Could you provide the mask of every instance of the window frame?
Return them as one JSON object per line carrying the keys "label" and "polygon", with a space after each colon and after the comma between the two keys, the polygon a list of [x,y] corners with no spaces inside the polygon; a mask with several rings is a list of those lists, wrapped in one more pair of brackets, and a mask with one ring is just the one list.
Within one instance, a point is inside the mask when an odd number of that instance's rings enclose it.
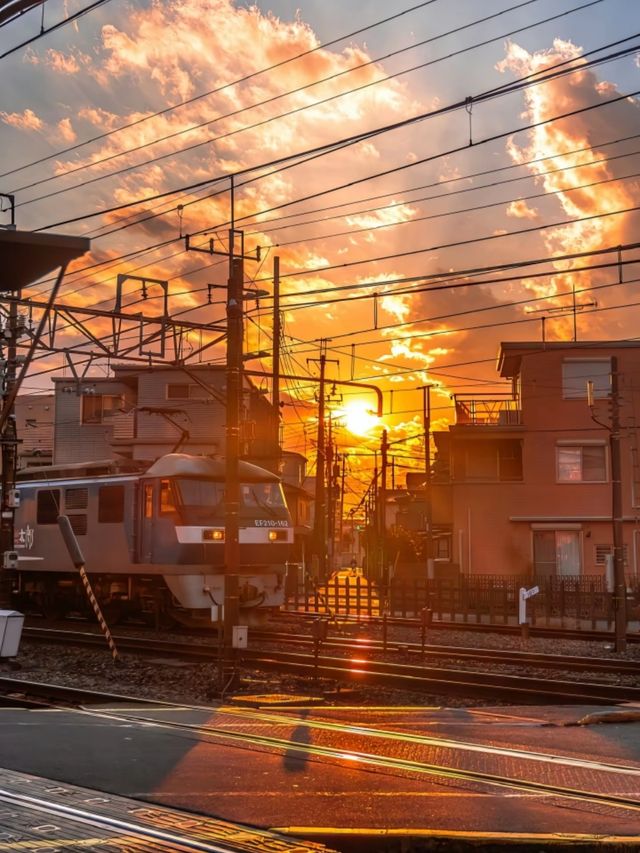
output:
{"label": "window frame", "polygon": [[[36,524],[45,526],[57,524],[57,519],[60,514],[61,500],[61,488],[45,488],[43,489],[38,489],[36,493]],[[40,504],[44,502],[44,496],[41,502],[41,496],[50,495],[51,504],[56,511],[54,519],[49,521],[49,513],[50,507],[45,508]]]}
{"label": "window frame", "polygon": [[[555,459],[556,483],[560,485],[582,485],[605,484],[610,482],[609,453],[605,442],[577,441],[558,442],[555,446]],[[601,479],[584,479],[584,448],[597,448],[602,449],[603,455],[603,461],[604,477]],[[580,479],[575,479],[561,478],[560,465],[560,450],[576,449],[580,449]]]}
{"label": "window frame", "polygon": [[[104,402],[105,398],[118,401],[119,407],[123,407],[124,399],[123,394],[86,394],[81,396],[80,415],[80,425],[101,426],[113,419],[115,412],[111,410],[105,416]],[[95,401],[100,400],[100,407],[99,420],[87,419],[85,412],[85,401],[89,400]]]}
{"label": "window frame", "polygon": [[[604,358],[563,358],[561,368],[562,400],[587,400],[587,381],[593,381],[593,400],[607,400],[611,394],[611,357]],[[591,378],[588,374],[578,377],[565,377],[565,368],[572,366],[582,365],[586,366],[595,364],[606,365],[608,380],[606,391],[597,385],[597,378],[604,375],[596,371]],[[571,380],[576,384],[579,379],[584,381],[584,387],[570,387]]]}
{"label": "window frame", "polygon": [[[188,400],[197,401],[205,401],[211,398],[211,394],[204,388],[197,383],[173,382],[168,382],[165,387],[165,397],[167,401],[184,401]],[[186,395],[169,394],[169,388],[177,389],[182,388],[186,389]]]}

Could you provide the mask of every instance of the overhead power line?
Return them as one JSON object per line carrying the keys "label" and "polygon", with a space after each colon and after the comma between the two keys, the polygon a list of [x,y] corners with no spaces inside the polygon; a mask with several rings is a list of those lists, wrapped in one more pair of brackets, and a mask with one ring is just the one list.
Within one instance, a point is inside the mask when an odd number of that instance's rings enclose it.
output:
{"label": "overhead power line", "polygon": [[[258,177],[263,178],[282,170],[288,164],[287,168],[327,154],[416,123],[432,117],[465,108],[470,102],[466,99],[448,106],[424,113],[368,131],[363,132],[309,149],[236,171],[233,175],[234,179],[267,169],[274,170]],[[430,156],[413,163],[407,164],[378,173],[379,177],[439,159],[464,150],[511,136],[518,133],[624,101],[638,94],[640,89],[526,125],[484,138]],[[115,206],[50,223],[35,230],[44,231],[116,212],[153,201],[229,180],[232,175],[220,175]],[[268,213],[342,189],[352,187],[372,178],[368,177],[354,180],[328,190],[320,191],[297,200],[276,205],[263,212]],[[211,230],[211,226],[194,232],[194,236]],[[238,188],[255,181],[255,177],[236,186]],[[242,216],[237,222],[247,218]]]}
{"label": "overhead power line", "polygon": [[124,130],[131,128],[207,97],[243,83],[302,58],[389,22],[438,1],[436,0],[424,0],[424,1],[371,24],[330,40],[259,70],[248,74],[236,80],[179,102],[108,131],[100,134],[18,167],[12,169],[0,174],[0,178],[16,173],[72,152],[85,146],[109,137]]}
{"label": "overhead power line", "polygon": [[[425,113],[417,120],[423,120],[436,117],[481,103],[533,86],[539,85],[570,73],[583,72],[588,68],[633,54],[637,51],[640,45],[634,45],[604,57],[589,60],[575,67],[575,59],[565,60],[540,72],[534,72],[516,81],[497,87],[475,96],[469,96],[463,101]],[[100,175],[73,185],[49,192],[16,204],[16,208],[23,207],[99,182],[107,178],[134,171],[142,166],[156,163],[183,153],[191,151],[249,130],[254,130],[272,122],[329,102],[377,84],[381,81],[375,81],[344,93],[333,95],[309,105],[300,106],[275,116],[271,116],[247,126],[231,130],[213,138],[196,143],[179,150],[159,155],[141,163],[128,166],[106,175]],[[640,34],[637,33],[619,41],[596,49],[589,53],[597,53],[611,46],[635,38]],[[371,138],[382,131],[371,131]],[[248,170],[244,170],[235,174],[246,174]],[[274,163],[281,163],[285,162],[282,158]],[[404,121],[396,126],[404,126]],[[347,147],[339,144],[338,148]],[[14,189],[13,195],[19,191]]]}
{"label": "overhead power line", "polygon": [[[15,194],[103,164],[146,149],[152,146],[171,140],[275,102],[281,99],[340,78],[354,72],[446,37],[523,7],[539,0],[524,0],[524,2],[447,31],[434,37],[410,44],[406,47],[348,68],[322,78],[190,126],[140,144],[88,162],[77,165],[11,190]],[[101,181],[216,142],[220,140],[296,113],[306,111],[340,98],[348,96],[389,81],[405,74],[428,67],[464,53],[517,34],[597,4],[604,0],[590,0],[590,2],[534,23],[502,34],[401,71],[382,77],[359,86],[266,119],[258,123],[235,129],[228,133],[187,146],[97,177],[95,181]],[[40,197],[24,203],[39,200],[44,197]],[[631,35],[622,41],[631,40]]]}
{"label": "overhead power line", "polygon": [[108,2],[110,0],[94,0],[96,1],[53,25],[43,29],[32,37],[9,49],[0,55],[0,60],[33,43],[39,39],[69,24]]}

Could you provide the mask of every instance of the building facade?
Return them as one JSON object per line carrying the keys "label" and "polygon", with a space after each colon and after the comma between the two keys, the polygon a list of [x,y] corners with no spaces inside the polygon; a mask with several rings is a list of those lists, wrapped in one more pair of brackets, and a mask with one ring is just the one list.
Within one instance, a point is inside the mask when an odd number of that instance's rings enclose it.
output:
{"label": "building facade", "polygon": [[616,358],[619,391],[625,572],[630,579],[636,579],[640,570],[640,480],[638,461],[638,430],[640,414],[640,342],[600,342],[502,343],[497,365],[500,376],[511,381],[511,394],[486,398],[455,395],[456,422],[448,430],[434,433],[436,455],[434,497],[440,488],[451,491],[450,560],[463,574],[517,575],[535,578],[605,574],[612,549],[612,481],[611,474],[612,358]]}
{"label": "building facade", "polygon": [[[151,462],[166,453],[177,450],[196,455],[224,455],[226,419],[226,373],[224,368],[209,367],[132,369],[124,366],[114,366],[110,378],[54,378],[55,396],[54,464],[122,458]],[[241,454],[266,468],[277,456],[277,445],[274,446],[273,407],[249,380],[245,378],[241,423]]]}

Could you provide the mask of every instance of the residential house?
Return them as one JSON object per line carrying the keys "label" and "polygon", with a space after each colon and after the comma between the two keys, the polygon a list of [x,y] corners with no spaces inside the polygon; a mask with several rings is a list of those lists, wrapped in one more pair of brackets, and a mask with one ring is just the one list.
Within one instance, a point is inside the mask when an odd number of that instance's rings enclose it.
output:
{"label": "residential house", "polygon": [[[54,377],[56,408],[54,447],[54,463],[59,464],[108,458],[125,458],[151,462],[166,453],[177,450],[194,454],[224,454],[226,419],[226,373],[223,367],[157,367],[141,369],[115,365],[112,369],[113,376],[108,378],[93,377],[81,379]],[[272,424],[272,407],[259,390],[245,376],[241,426],[242,455],[261,465],[275,458]]]}
{"label": "residential house", "polygon": [[54,396],[50,394],[25,394],[17,397],[15,403],[14,410],[16,418],[16,430],[20,442],[18,446],[18,467],[23,468],[40,466],[50,464],[52,460],[54,420]]}
{"label": "residential house", "polygon": [[637,578],[640,558],[640,496],[637,448],[640,407],[640,342],[591,341],[587,342],[510,342],[501,344],[497,367],[501,377],[511,382],[511,394],[487,397],[454,395],[456,419],[448,431],[435,432],[436,458],[433,494],[444,488],[451,490],[451,561],[462,574],[525,575],[536,577],[603,574],[612,550],[612,491],[610,446],[612,357],[616,357],[620,406],[625,565],[628,576]]}

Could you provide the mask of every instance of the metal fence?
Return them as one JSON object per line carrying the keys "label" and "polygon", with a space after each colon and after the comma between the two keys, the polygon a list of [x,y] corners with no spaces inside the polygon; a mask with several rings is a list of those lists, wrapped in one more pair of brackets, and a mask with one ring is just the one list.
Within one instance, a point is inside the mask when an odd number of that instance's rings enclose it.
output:
{"label": "metal fence", "polygon": [[[424,607],[430,609],[434,619],[466,623],[517,624],[519,591],[521,587],[539,587],[539,592],[527,600],[527,616],[531,625],[559,625],[570,623],[582,628],[612,626],[614,619],[613,596],[606,588],[605,578],[600,576],[572,576],[535,578],[514,576],[473,575],[454,578],[403,580],[393,579],[388,586],[360,577],[341,574],[320,585],[309,581],[290,590],[285,609],[291,611],[345,615],[362,618],[380,616],[383,612],[396,617],[417,618]],[[640,586],[637,581],[628,581],[627,618],[633,621],[639,618]]]}

